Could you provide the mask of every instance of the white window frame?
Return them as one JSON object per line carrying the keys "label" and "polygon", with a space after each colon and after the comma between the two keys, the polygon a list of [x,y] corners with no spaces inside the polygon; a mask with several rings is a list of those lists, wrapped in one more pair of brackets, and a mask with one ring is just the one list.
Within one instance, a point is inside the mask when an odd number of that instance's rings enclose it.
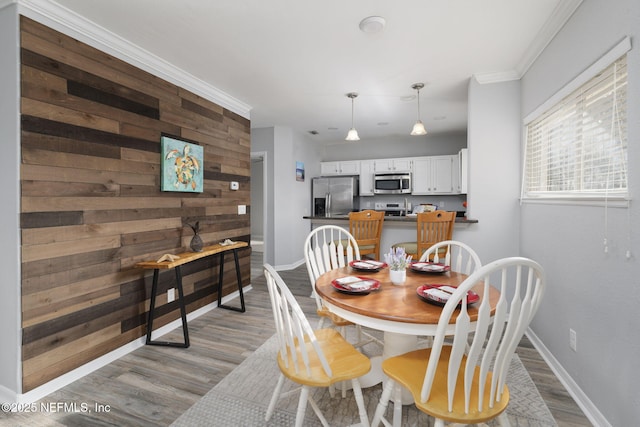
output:
{"label": "white window frame", "polygon": [[626,191],[617,191],[597,193],[570,192],[566,191],[550,192],[529,192],[527,188],[526,176],[527,172],[527,135],[528,125],[543,115],[558,104],[566,97],[571,94],[626,54],[631,48],[631,41],[629,37],[625,37],[622,41],[545,102],[524,118],[523,123],[523,145],[522,182],[521,203],[541,203],[587,205],[600,205],[627,207],[629,199],[628,181]]}

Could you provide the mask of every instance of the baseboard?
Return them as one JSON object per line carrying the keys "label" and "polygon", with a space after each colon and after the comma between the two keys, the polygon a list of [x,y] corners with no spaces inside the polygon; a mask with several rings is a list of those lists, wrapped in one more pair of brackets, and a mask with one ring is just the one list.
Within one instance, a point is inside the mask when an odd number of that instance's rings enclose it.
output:
{"label": "baseboard", "polygon": [[275,271],[285,271],[292,270],[304,264],[305,264],[304,258],[291,264],[286,264],[282,265],[274,266]]}
{"label": "baseboard", "polygon": [[[115,350],[89,362],[26,393],[18,394],[12,392],[4,387],[0,386],[0,402],[33,403],[87,375],[113,362],[131,352],[145,345],[146,340],[146,336],[143,336],[122,346]],[[179,318],[153,331],[152,336],[154,340],[178,328],[182,327],[182,320]],[[216,301],[187,314],[187,322],[197,318],[218,307]],[[225,304],[239,296],[239,292],[236,291],[222,298],[222,303]],[[242,288],[244,293],[253,289],[251,285]]]}
{"label": "baseboard", "polygon": [[561,382],[592,424],[597,427],[612,427],[608,421],[563,367],[532,330],[529,327],[525,333],[533,345],[547,363],[560,382]]}

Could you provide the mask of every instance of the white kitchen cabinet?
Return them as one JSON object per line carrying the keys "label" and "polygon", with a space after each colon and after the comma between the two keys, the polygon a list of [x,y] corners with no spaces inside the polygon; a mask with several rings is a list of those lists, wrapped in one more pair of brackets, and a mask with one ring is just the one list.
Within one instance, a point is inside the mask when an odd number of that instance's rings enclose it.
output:
{"label": "white kitchen cabinet", "polygon": [[394,172],[404,172],[411,171],[412,167],[413,160],[410,158],[398,158],[394,159],[378,159],[374,160],[375,173]]}
{"label": "white kitchen cabinet", "polygon": [[320,166],[321,174],[322,176],[335,175],[360,175],[360,161],[355,160],[353,161],[339,161],[321,162]]}
{"label": "white kitchen cabinet", "polygon": [[360,192],[360,196],[374,196],[374,160],[364,160],[360,162],[360,173],[359,182]]}
{"label": "white kitchen cabinet", "polygon": [[458,192],[457,183],[455,176],[457,173],[458,155],[447,155],[441,156],[420,157],[413,160],[412,181],[413,195],[445,194],[454,194]]}
{"label": "white kitchen cabinet", "polygon": [[461,149],[458,155],[458,172],[456,176],[458,179],[458,193],[463,194],[467,194],[468,188],[468,148],[463,148],[465,149]]}

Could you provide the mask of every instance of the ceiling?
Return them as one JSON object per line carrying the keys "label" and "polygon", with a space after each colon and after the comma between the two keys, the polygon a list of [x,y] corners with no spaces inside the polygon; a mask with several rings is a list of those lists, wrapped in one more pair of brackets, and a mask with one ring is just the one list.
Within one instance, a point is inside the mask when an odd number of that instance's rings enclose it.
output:
{"label": "ceiling", "polygon": [[[417,102],[412,84],[422,82],[426,85],[420,92],[420,115],[430,135],[465,131],[467,119],[467,91],[469,79],[475,75],[481,81],[499,81],[519,78],[577,6],[577,0],[313,0],[56,0],[59,4],[249,106],[252,128],[286,126],[301,132],[318,131],[309,138],[325,142],[343,141],[351,124],[351,100],[345,96],[349,92],[358,92],[354,106],[356,127],[362,140],[406,136],[417,118]],[[365,33],[359,29],[360,21],[369,16],[383,16],[387,24],[380,33]]]}

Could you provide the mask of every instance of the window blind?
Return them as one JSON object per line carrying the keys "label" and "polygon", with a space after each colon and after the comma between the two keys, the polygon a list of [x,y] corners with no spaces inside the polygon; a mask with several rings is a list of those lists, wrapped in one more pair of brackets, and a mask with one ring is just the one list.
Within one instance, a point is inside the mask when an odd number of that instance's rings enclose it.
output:
{"label": "window blind", "polygon": [[525,125],[525,170],[523,176],[523,198],[591,198],[627,197],[627,76],[626,55],[624,55],[529,123]]}

